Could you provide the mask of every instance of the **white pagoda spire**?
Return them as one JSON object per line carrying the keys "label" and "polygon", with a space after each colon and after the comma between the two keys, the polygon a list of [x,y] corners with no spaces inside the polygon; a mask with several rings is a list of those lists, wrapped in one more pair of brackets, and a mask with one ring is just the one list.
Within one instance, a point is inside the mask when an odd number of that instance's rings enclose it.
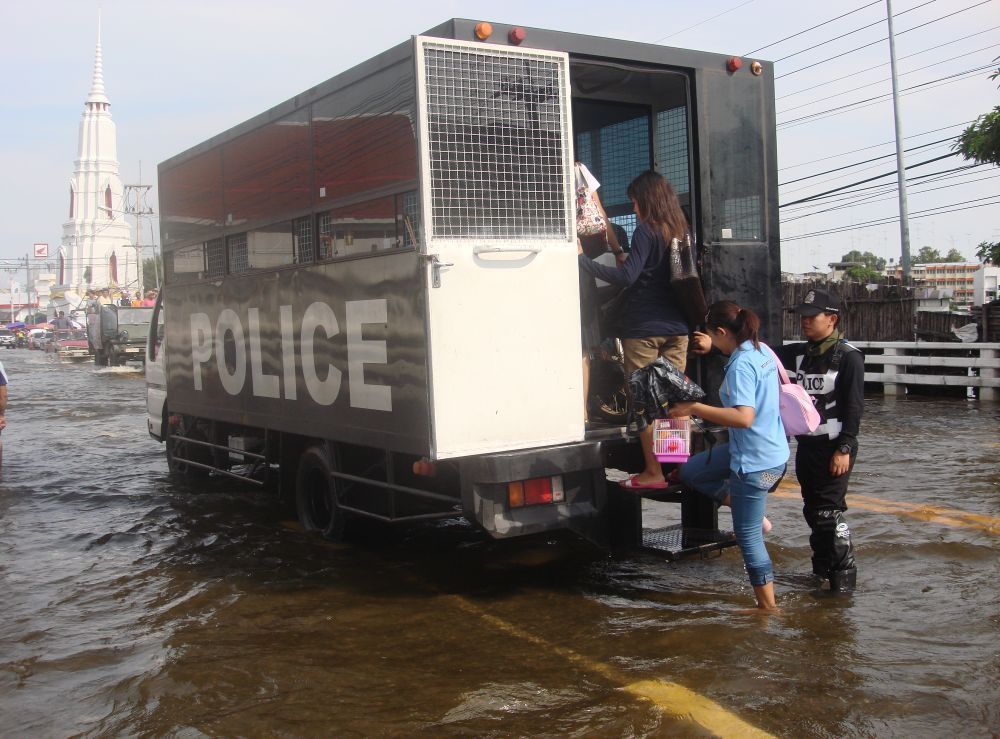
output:
{"label": "white pagoda spire", "polygon": [[65,294],[67,303],[73,303],[73,293],[81,294],[90,289],[135,287],[138,274],[134,249],[128,248],[132,244],[131,229],[122,212],[123,192],[117,156],[117,134],[104,84],[100,18],[91,86],[79,127],[78,152],[73,175],[69,182],[69,219],[64,223],[54,295]]}
{"label": "white pagoda spire", "polygon": [[109,104],[109,100],[106,96],[103,77],[103,68],[101,38],[101,21],[99,12],[98,21],[98,32],[92,86],[87,100],[87,104],[98,103]]}

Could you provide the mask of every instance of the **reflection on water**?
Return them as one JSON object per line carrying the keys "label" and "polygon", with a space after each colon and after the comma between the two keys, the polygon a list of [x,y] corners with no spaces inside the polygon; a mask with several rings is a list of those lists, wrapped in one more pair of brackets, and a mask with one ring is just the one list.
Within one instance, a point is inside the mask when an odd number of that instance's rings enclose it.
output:
{"label": "reflection on water", "polygon": [[[676,716],[686,688],[710,699],[735,717],[780,736],[941,736],[960,726],[972,737],[997,733],[997,529],[997,407],[958,400],[885,401],[870,397],[849,516],[858,546],[861,589],[850,598],[810,590],[807,530],[793,496],[775,496],[769,504],[776,529],[767,542],[775,564],[781,616],[766,621],[733,614],[753,601],[738,553],[671,564],[646,554],[598,551],[569,535],[497,544],[457,521],[394,529],[365,525],[343,546],[326,545],[301,533],[275,496],[222,480],[191,487],[166,475],[162,450],[144,432],[142,373],[59,364],[38,352],[7,350],[1,354],[11,379],[11,404],[0,498],[0,573],[5,607],[0,629],[0,715],[4,735],[256,734],[633,735],[698,734],[699,728]],[[947,525],[891,506],[894,501],[976,513],[971,525]],[[664,698],[653,702],[635,697],[646,680],[662,684]]]}

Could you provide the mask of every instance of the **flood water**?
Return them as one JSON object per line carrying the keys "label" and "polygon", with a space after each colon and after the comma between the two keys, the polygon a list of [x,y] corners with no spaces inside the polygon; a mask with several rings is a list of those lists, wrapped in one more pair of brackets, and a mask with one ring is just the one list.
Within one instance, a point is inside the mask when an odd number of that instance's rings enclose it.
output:
{"label": "flood water", "polygon": [[569,535],[500,544],[456,520],[400,529],[363,525],[346,544],[330,545],[304,534],[273,494],[217,479],[192,485],[167,475],[163,450],[145,432],[142,372],[57,363],[38,351],[0,350],[11,383],[0,497],[0,736],[236,735],[330,736],[481,735],[673,736],[748,735],[755,729],[778,736],[995,736],[1000,732],[998,564],[1000,405],[955,399],[869,400],[848,512],[859,559],[859,592],[836,597],[811,589],[807,532],[793,486],[785,485],[768,500],[780,617],[739,615],[753,600],[738,551],[730,548],[717,558],[670,563],[642,552],[603,552]]}

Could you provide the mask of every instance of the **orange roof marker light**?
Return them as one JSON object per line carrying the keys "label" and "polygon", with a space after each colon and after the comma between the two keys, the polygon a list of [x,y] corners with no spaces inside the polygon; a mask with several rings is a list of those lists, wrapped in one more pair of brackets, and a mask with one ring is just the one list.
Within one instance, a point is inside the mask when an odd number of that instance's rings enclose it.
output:
{"label": "orange roof marker light", "polygon": [[478,39],[484,41],[492,35],[493,31],[492,25],[488,22],[478,22],[475,27],[475,34]]}

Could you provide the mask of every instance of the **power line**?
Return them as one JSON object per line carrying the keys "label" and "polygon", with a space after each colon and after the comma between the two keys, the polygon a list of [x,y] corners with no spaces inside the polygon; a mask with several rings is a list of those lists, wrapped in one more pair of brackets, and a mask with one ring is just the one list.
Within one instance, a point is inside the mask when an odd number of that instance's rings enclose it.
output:
{"label": "power line", "polygon": [[[776,97],[775,99],[779,100],[813,90],[835,82],[854,77],[865,72],[888,66],[890,62],[884,62],[879,64],[818,84]],[[985,33],[1000,29],[1000,25],[988,29],[924,49],[898,58],[899,61],[923,54]],[[992,48],[998,44],[994,44],[987,47],[942,61],[941,63]]]}
{"label": "power line", "polygon": [[[881,25],[886,19],[880,18],[879,20],[819,43],[807,48],[781,58],[774,60],[775,64],[793,57],[820,47],[867,29],[877,25]],[[895,14],[894,17],[898,17],[912,11],[933,3],[938,0],[928,0],[922,4]]]}
{"label": "power line", "polygon": [[[811,196],[787,203],[783,204],[779,204],[779,208],[810,201],[831,193],[842,191],[851,187],[880,179],[897,174],[898,170],[894,170],[890,172],[846,185]],[[952,153],[914,164],[906,166],[905,170],[911,169],[958,155],[958,151]]]}
{"label": "power line", "polygon": [[[849,90],[832,94],[775,112],[780,115],[821,102],[853,93],[864,88],[883,84],[891,81],[891,77],[882,79],[863,85],[853,87]],[[1000,44],[993,45],[959,55],[901,73],[898,77],[909,75],[913,73],[941,65],[954,60],[996,47]],[[843,77],[830,82],[834,82],[847,78]],[[824,83],[816,87],[824,86],[831,83]],[[992,68],[992,63],[987,67]]]}
{"label": "power line", "polygon": [[[847,104],[786,121],[777,124],[777,128],[785,127],[786,128],[795,127],[844,113],[852,112],[884,102],[891,97],[892,93],[885,94]],[[898,97],[927,91],[942,86],[956,83],[968,79],[982,71],[993,68],[992,64],[979,68],[969,70],[915,85],[900,91]]]}
{"label": "power line", "polygon": [[[889,201],[896,199],[894,195],[890,197],[879,197],[895,191],[898,186],[892,185],[890,189],[877,193],[864,196],[853,201],[836,205],[795,216],[781,219],[782,223],[795,221],[828,212]],[[956,182],[931,188],[907,190],[910,195],[915,195],[940,190],[953,188],[1000,177],[999,173],[961,182]]]}
{"label": "power line", "polygon": [[[785,167],[779,168],[779,171],[796,168],[821,161],[823,161],[870,149],[895,143],[894,139],[889,141],[852,150],[847,151],[794,165],[789,165]],[[974,121],[967,121],[965,122],[953,124],[904,137],[903,140],[914,138],[960,126],[965,127]]]}
{"label": "power line", "polygon": [[[775,77],[776,80],[786,77],[827,62],[839,59],[847,55],[882,42],[888,40],[887,36],[847,51],[783,74]],[[991,2],[993,0],[981,0],[981,2],[967,7],[905,30],[896,33],[895,36],[898,37],[909,32],[932,24],[958,14]]]}
{"label": "power line", "polygon": [[[889,182],[830,195],[782,210],[782,218],[787,213],[796,213],[832,203],[841,203],[845,205],[861,205],[873,198],[896,191],[898,187],[897,183]],[[985,165],[972,164],[922,175],[914,175],[906,178],[907,183],[913,183],[917,186],[978,173],[971,171]],[[965,183],[953,183],[957,185]]]}
{"label": "power line", "polygon": [[[819,181],[806,184],[793,188],[784,188],[780,196],[787,199],[795,193],[810,190],[814,191],[818,187],[825,187],[844,180],[846,178],[852,177],[856,178],[861,176],[868,172],[874,171],[885,165],[885,162],[873,164],[856,169],[853,171],[842,174],[829,177]],[[954,147],[951,147],[946,144],[938,144],[929,147],[925,154],[930,154],[934,152],[934,155],[947,151],[952,151]],[[940,151],[933,151],[939,149]]]}
{"label": "power line", "polygon": [[[779,187],[801,181],[843,170],[848,169],[864,164],[895,156],[895,153],[888,154],[858,162],[822,172],[817,173],[796,179],[787,181],[783,183],[779,183]],[[904,149],[904,152],[912,151],[955,140],[955,136],[906,149]]]}
{"label": "power line", "polygon": [[[782,242],[799,240],[819,236],[829,235],[857,229],[885,225],[898,221],[898,215],[883,219],[818,231],[810,233],[787,237],[782,237]],[[929,217],[994,205],[1000,205],[1000,200],[976,205],[966,205],[966,207],[950,207],[954,205],[962,205],[976,201],[971,200],[960,203],[941,206],[927,210],[937,210],[938,212],[917,211],[909,215],[910,219]],[[989,198],[1000,198],[1000,195],[996,195]],[[945,210],[942,208],[950,208]]]}
{"label": "power line", "polygon": [[781,39],[747,53],[743,56],[751,56],[765,49],[804,34],[821,27],[846,17],[875,5],[881,4],[882,0],[877,0],[867,4],[841,15]]}
{"label": "power line", "polygon": [[651,43],[658,43],[666,39],[687,31],[734,11],[739,8],[754,2],[754,0],[747,0],[723,12],[673,33],[656,40]]}

